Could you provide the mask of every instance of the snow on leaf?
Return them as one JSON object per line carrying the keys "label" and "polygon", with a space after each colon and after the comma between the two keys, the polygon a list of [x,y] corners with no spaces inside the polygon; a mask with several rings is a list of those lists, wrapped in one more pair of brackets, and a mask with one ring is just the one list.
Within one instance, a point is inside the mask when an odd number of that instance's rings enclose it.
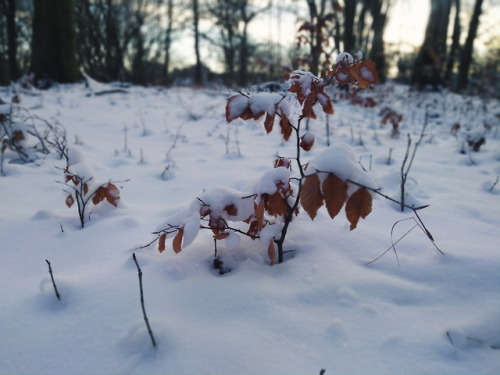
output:
{"label": "snow on leaf", "polygon": [[118,200],[120,199],[120,195],[119,190],[114,184],[110,183],[108,183],[105,187],[105,196],[107,201],[111,204],[116,207],[118,207]]}
{"label": "snow on leaf", "polygon": [[158,243],[158,250],[161,254],[166,248],[166,235],[167,234],[163,233],[159,236]]}
{"label": "snow on leaf", "polygon": [[300,196],[301,200],[301,204],[304,209],[313,220],[317,214],[318,209],[323,205],[323,198],[320,187],[320,180],[317,174],[312,175],[308,176],[304,179]]}
{"label": "snow on leaf", "polygon": [[228,123],[240,117],[245,116],[245,112],[249,111],[249,102],[248,97],[238,94],[229,98],[226,105],[226,120]]}
{"label": "snow on leaf", "polygon": [[366,60],[358,64],[359,66],[358,70],[360,75],[369,85],[377,83],[379,79],[378,76],[374,62],[371,60]]}
{"label": "snow on leaf", "polygon": [[278,103],[282,100],[282,96],[278,94],[274,93],[259,93],[257,94],[252,94],[249,99],[249,106],[252,113],[255,119],[259,118],[265,113],[271,115],[275,115]]}
{"label": "snow on leaf", "polygon": [[349,180],[374,189],[379,188],[369,173],[365,172],[359,165],[351,148],[347,144],[338,142],[340,143],[335,143],[320,152],[309,162],[308,169],[313,173],[316,171],[326,172],[334,174],[341,179],[345,181]]}
{"label": "snow on leaf", "polygon": [[279,158],[275,160],[274,165],[275,168],[279,167],[283,167],[289,169],[291,169],[291,160],[285,157],[279,157]]}
{"label": "snow on leaf", "polygon": [[350,223],[351,223],[350,228],[351,231],[356,228],[358,222],[360,218],[366,218],[370,213],[372,209],[372,195],[364,188],[362,187],[358,189],[348,198],[345,209],[347,218]]}
{"label": "snow on leaf", "polygon": [[324,112],[331,115],[335,112],[334,111],[333,106],[330,98],[327,94],[323,92],[319,92],[317,95],[317,99],[320,104],[322,107]]}
{"label": "snow on leaf", "polygon": [[69,209],[72,205],[73,205],[75,201],[72,195],[71,194],[67,196],[65,202]]}
{"label": "snow on leaf", "polygon": [[184,218],[183,225],[184,233],[183,246],[186,247],[194,241],[197,236],[199,232],[200,226],[200,216],[198,212],[193,212],[193,214],[185,219]]}
{"label": "snow on leaf", "polygon": [[184,230],[183,228],[178,228],[178,231],[173,240],[172,245],[173,249],[175,253],[178,253],[182,251],[182,245],[181,247]]}
{"label": "snow on leaf", "polygon": [[304,151],[310,151],[314,145],[315,139],[314,135],[312,133],[306,132],[300,139],[299,147],[300,146]]}
{"label": "snow on leaf", "polygon": [[280,166],[269,171],[264,174],[260,179],[255,187],[255,192],[257,195],[261,195],[265,194],[272,195],[278,190],[277,186],[281,184],[285,189],[289,187],[289,181],[291,173],[289,169]]}
{"label": "snow on leaf", "polygon": [[311,90],[311,85],[314,79],[319,79],[312,74],[312,73],[299,70],[296,70],[291,73],[288,81],[290,85],[288,92],[295,93],[300,104],[303,104]]}
{"label": "snow on leaf", "polygon": [[325,202],[326,208],[329,214],[332,219],[337,216],[341,209],[347,199],[348,194],[347,193],[348,187],[346,183],[342,180],[333,174],[329,174],[324,180],[322,184],[322,190]]}
{"label": "snow on leaf", "polygon": [[353,56],[349,53],[345,52],[340,52],[335,61],[336,64],[343,64],[348,65],[353,64],[354,60]]}

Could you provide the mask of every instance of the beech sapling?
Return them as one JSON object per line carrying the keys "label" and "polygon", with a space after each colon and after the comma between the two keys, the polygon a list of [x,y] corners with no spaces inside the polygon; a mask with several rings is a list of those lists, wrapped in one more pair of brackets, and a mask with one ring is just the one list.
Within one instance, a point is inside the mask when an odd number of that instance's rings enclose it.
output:
{"label": "beech sapling", "polygon": [[[261,241],[267,248],[271,264],[283,262],[286,251],[284,245],[290,224],[301,208],[314,220],[321,205],[325,205],[330,217],[334,218],[344,209],[352,231],[356,228],[360,219],[366,218],[372,210],[372,192],[379,188],[368,174],[359,165],[349,147],[343,144],[334,144],[321,152],[306,165],[302,160],[302,152],[308,152],[314,146],[315,138],[311,133],[301,131],[301,125],[304,120],[316,118],[318,109],[327,114],[334,114],[333,104],[325,89],[330,84],[350,84],[365,90],[378,80],[372,61],[359,61],[344,53],[339,56],[336,63],[328,73],[326,80],[317,77],[309,72],[298,70],[290,73],[287,94],[267,93],[245,94],[241,92],[229,98],[226,107],[226,119],[229,123],[237,119],[248,120],[264,119],[263,126],[269,134],[277,125],[284,141],[295,142],[295,155],[289,158],[281,157],[275,160],[273,169],[266,173],[247,191],[239,191],[228,188],[219,188],[208,191],[196,198],[187,210],[169,219],[155,232],[156,238],[150,243],[157,242],[160,253],[166,249],[166,240],[172,237],[172,248],[177,253],[190,244],[201,229],[211,229],[215,240],[225,240],[235,244],[235,236],[244,235]],[[230,222],[244,222],[247,226],[246,230],[236,228]],[[291,106],[297,106],[299,111],[293,111]]]}

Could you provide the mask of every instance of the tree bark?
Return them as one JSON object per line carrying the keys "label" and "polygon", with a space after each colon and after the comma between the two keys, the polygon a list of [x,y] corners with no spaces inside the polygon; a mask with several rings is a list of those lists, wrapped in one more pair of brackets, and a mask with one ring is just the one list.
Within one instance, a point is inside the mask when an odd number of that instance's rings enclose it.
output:
{"label": "tree bark", "polygon": [[468,34],[462,51],[459,70],[457,87],[459,91],[465,88],[468,82],[470,66],[472,62],[473,47],[474,41],[476,37],[478,28],[479,27],[481,11],[483,0],[476,0],[472,17],[469,26]]}
{"label": "tree bark", "polygon": [[199,43],[200,39],[199,26],[199,19],[200,15],[199,10],[199,0],[192,0],[193,21],[194,37],[194,47],[196,60],[195,64],[194,77],[194,85],[201,86],[203,82],[202,71],[202,67]]}
{"label": "tree bark", "polygon": [[344,52],[354,53],[355,43],[354,26],[355,22],[356,8],[357,4],[357,0],[349,0],[345,1],[344,8],[344,31],[343,38]]}
{"label": "tree bark", "polygon": [[10,80],[17,80],[20,74],[18,65],[17,56],[17,41],[16,18],[16,0],[6,0],[7,22],[7,28],[8,50],[8,60],[9,72]]}
{"label": "tree bark", "polygon": [[385,55],[384,41],[383,37],[386,25],[389,3],[385,4],[387,9],[383,10],[384,0],[372,0],[370,9],[373,20],[372,28],[373,34],[371,49],[369,55],[374,62],[381,82],[385,81],[387,73],[387,69]]}
{"label": "tree bark", "polygon": [[415,85],[420,88],[430,85],[435,89],[444,83],[442,75],[444,64],[446,60],[446,44],[450,10],[451,10],[451,0],[431,0],[431,10],[426,29],[425,38],[415,61],[411,82]]}
{"label": "tree bark", "polygon": [[460,0],[454,0],[455,13],[454,18],[453,31],[452,38],[452,42],[449,53],[448,52],[448,57],[445,76],[445,83],[450,84],[451,75],[452,75],[456,61],[456,57],[458,53],[460,45],[460,35],[461,31],[460,16]]}
{"label": "tree bark", "polygon": [[34,0],[33,36],[32,39],[32,69],[37,81],[44,80],[52,80],[63,83],[74,82],[78,79],[78,69],[76,57],[74,10],[74,0]]}

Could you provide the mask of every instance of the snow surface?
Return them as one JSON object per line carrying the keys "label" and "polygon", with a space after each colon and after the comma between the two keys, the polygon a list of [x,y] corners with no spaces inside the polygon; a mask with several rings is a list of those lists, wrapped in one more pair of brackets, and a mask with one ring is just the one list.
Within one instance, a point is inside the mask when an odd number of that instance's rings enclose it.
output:
{"label": "snow surface", "polygon": [[[261,121],[236,120],[227,125],[224,116],[225,100],[233,93],[223,90],[162,89],[131,87],[127,93],[87,97],[84,85],[68,85],[45,91],[38,96],[21,95],[21,105],[44,119],[58,121],[67,128],[70,149],[76,141],[82,154],[75,157],[89,165],[98,181],[131,181],[119,183],[121,206],[93,212],[84,229],[80,228],[76,207],[66,208],[62,186],[64,162],[54,153],[32,164],[4,164],[5,175],[0,177],[0,232],[2,255],[0,278],[0,374],[317,374],[324,368],[327,374],[494,374],[500,373],[500,184],[494,185],[500,172],[500,143],[497,120],[478,153],[461,154],[463,137],[450,134],[450,127],[458,120],[464,132],[482,129],[482,103],[454,96],[422,95],[397,86],[378,86],[373,93],[379,108],[363,109],[338,100],[330,123],[331,142],[349,144],[354,156],[385,194],[398,199],[401,163],[406,149],[406,132],[418,139],[426,102],[435,103],[435,117],[416,155],[407,184],[407,202],[430,205],[418,213],[445,255],[441,255],[417,227],[396,244],[399,263],[392,250],[371,265],[366,264],[391,247],[391,227],[395,242],[415,225],[411,211],[401,213],[396,205],[376,195],[372,212],[353,232],[342,213],[332,221],[323,207],[313,222],[303,211],[291,224],[285,245],[289,252],[284,263],[270,266],[265,245],[247,238],[230,237],[218,243],[218,253],[229,272],[221,276],[213,267],[214,246],[211,231],[190,229],[192,244],[176,255],[167,239],[167,250],[160,254],[153,246],[139,249],[153,238],[151,232],[171,216],[183,221],[192,201],[215,189],[244,191],[272,169],[276,155],[294,158],[294,142],[283,143],[278,127],[267,136]],[[387,104],[404,115],[399,139],[390,138],[390,128],[379,126],[378,110]],[[311,152],[300,154],[305,163],[326,150],[325,120],[318,110],[318,119],[309,123],[309,132],[315,135],[316,145]],[[145,327],[139,297],[138,275],[131,253],[135,253],[143,272],[145,306],[158,346],[154,350]],[[62,300],[56,299],[45,260],[50,260]],[[276,228],[267,227],[263,235],[272,238]],[[9,99],[8,88],[0,88],[1,99]],[[198,217],[188,217],[184,224],[192,226]],[[171,178],[161,177],[167,166]],[[293,174],[298,172],[292,159]]]}

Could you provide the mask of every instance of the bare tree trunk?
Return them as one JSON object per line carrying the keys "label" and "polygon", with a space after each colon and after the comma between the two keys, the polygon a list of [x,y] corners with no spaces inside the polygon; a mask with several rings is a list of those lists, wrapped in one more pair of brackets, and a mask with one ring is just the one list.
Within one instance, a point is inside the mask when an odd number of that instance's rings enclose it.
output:
{"label": "bare tree trunk", "polygon": [[195,85],[199,86],[203,84],[202,73],[202,66],[201,62],[199,42],[200,38],[199,27],[199,4],[198,0],[192,0],[193,21],[194,37],[194,47],[196,59],[194,75],[194,81]]}
{"label": "bare tree trunk", "polygon": [[481,11],[483,0],[476,0],[472,17],[470,22],[469,27],[467,38],[462,51],[459,70],[458,78],[458,82],[457,86],[458,90],[464,89],[468,83],[469,71],[472,60],[473,46],[477,34],[477,30],[479,26]]}
{"label": "bare tree trunk", "polygon": [[344,32],[343,36],[344,50],[346,52],[353,53],[355,46],[355,40],[354,29],[356,10],[358,0],[349,0],[345,1],[344,8]]}
{"label": "bare tree trunk", "polygon": [[460,0],[454,0],[453,3],[454,3],[455,11],[453,29],[452,40],[452,44],[449,51],[446,69],[445,77],[445,81],[448,85],[450,83],[450,79],[456,62],[456,57],[458,53],[460,45],[460,35],[461,31],[460,18]]}
{"label": "bare tree trunk", "polygon": [[60,82],[75,82],[78,77],[78,70],[76,56],[74,10],[74,4],[73,0],[34,0],[34,7],[33,29],[32,46],[32,68],[37,80],[43,79],[54,80]]}
{"label": "bare tree trunk", "polygon": [[411,81],[418,87],[423,87],[430,84],[436,90],[443,82],[442,75],[444,64],[446,60],[446,43],[449,20],[449,16],[451,8],[451,0],[431,0],[431,10],[426,29],[425,38],[414,64],[414,67]]}
{"label": "bare tree trunk", "polygon": [[7,20],[7,28],[8,50],[8,60],[9,72],[10,80],[17,80],[19,77],[19,70],[17,58],[17,41],[16,18],[16,0],[6,0]]}
{"label": "bare tree trunk", "polygon": [[372,31],[373,29],[373,36],[370,54],[370,58],[374,61],[380,79],[383,83],[386,77],[386,65],[384,43],[383,36],[385,29],[389,4],[389,2],[386,2],[386,8],[384,11],[382,8],[384,4],[384,0],[371,0],[371,12],[373,20]]}

